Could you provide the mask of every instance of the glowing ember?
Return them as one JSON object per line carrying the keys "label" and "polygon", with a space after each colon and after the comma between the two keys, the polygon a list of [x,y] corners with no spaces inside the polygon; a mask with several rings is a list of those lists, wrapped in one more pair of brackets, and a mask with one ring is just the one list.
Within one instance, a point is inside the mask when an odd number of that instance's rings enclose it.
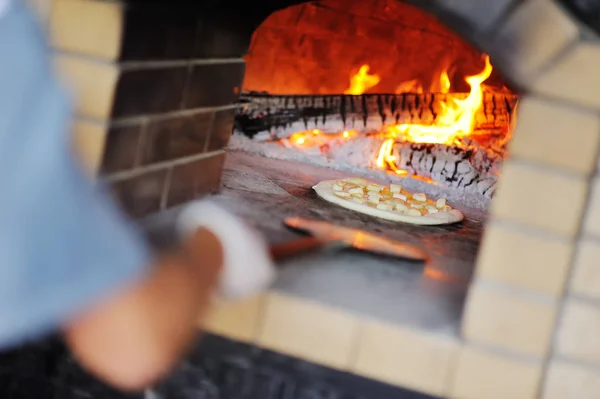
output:
{"label": "glowing ember", "polygon": [[357,74],[351,77],[350,82],[350,87],[344,91],[344,94],[350,94],[359,95],[364,93],[371,88],[375,86],[380,82],[381,78],[377,74],[371,75],[368,74],[370,67],[366,65],[362,65]]}

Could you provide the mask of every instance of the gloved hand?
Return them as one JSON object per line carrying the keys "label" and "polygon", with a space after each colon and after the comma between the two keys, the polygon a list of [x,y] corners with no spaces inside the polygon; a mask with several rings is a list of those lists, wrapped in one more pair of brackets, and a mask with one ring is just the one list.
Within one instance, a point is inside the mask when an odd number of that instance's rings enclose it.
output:
{"label": "gloved hand", "polygon": [[264,290],[271,284],[275,276],[275,269],[264,240],[257,232],[238,218],[212,202],[202,200],[191,203],[184,207],[178,218],[177,227],[180,236],[189,236],[201,228],[207,229],[220,240],[223,251],[223,269],[220,276],[219,293],[223,298],[236,299],[246,297]]}

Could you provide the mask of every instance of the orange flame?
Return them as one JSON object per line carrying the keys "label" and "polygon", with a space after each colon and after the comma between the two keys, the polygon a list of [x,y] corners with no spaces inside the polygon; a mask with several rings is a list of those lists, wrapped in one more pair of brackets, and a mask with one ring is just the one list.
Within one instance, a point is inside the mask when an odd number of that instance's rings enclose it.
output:
{"label": "orange flame", "polygon": [[362,94],[379,83],[381,79],[380,75],[375,74],[373,75],[369,75],[370,66],[366,64],[361,66],[358,73],[350,77],[350,87],[344,91],[344,94],[350,94],[357,95]]}
{"label": "orange flame", "polygon": [[[451,145],[458,139],[472,134],[475,126],[475,115],[482,106],[483,98],[483,91],[492,89],[482,84],[491,74],[493,68],[487,55],[484,57],[485,65],[480,73],[464,78],[471,88],[467,97],[462,99],[449,94],[447,101],[439,104],[441,109],[436,118],[435,123],[427,125],[421,124],[402,124],[387,126],[375,136],[384,140],[379,150],[375,165],[379,168],[391,171],[397,175],[406,176],[409,172],[398,168],[399,160],[394,153],[394,143],[398,140],[416,143],[434,143]],[[283,144],[306,148],[317,146],[326,146],[330,140],[348,140],[356,135],[357,131],[347,131],[337,134],[325,134],[317,129],[312,131],[293,133]],[[361,94],[378,84],[382,78],[376,74],[369,74],[369,65],[364,64],[350,79],[350,87],[343,93],[356,95]],[[439,73],[438,77],[432,83],[429,89],[433,93],[450,93],[451,87],[451,81],[448,72],[448,68],[444,68]],[[423,86],[416,78],[402,83],[396,88],[396,93],[423,93]],[[432,180],[423,177],[412,176],[434,184]],[[515,124],[516,116],[510,119]],[[509,131],[507,138],[511,137]]]}
{"label": "orange flame", "polygon": [[[408,141],[419,143],[430,143],[451,144],[456,138],[466,136],[472,133],[475,122],[475,114],[482,105],[483,94],[482,83],[491,75],[492,69],[488,56],[485,56],[485,66],[482,72],[475,75],[466,77],[465,80],[470,86],[470,92],[467,98],[464,99],[450,98],[448,103],[441,103],[442,113],[437,116],[436,123],[431,125],[413,124],[402,124],[389,127],[386,136],[393,138],[401,137]],[[443,80],[447,79],[447,75]]]}

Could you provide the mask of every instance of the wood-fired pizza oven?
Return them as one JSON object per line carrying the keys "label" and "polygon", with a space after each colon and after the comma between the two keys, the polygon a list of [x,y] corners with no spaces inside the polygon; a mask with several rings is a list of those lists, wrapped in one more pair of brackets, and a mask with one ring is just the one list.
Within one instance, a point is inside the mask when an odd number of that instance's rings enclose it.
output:
{"label": "wood-fired pizza oven", "polygon": [[[108,181],[126,211],[137,219],[219,190],[216,199],[261,227],[272,242],[296,237],[281,228],[281,217],[296,214],[359,227],[420,245],[431,253],[433,262],[425,266],[405,265],[347,253],[297,262],[284,269],[273,291],[243,304],[218,306],[208,322],[208,330],[327,366],[445,398],[583,398],[600,397],[600,341],[594,333],[600,326],[600,274],[596,265],[600,248],[600,180],[597,174],[600,137],[600,76],[595,69],[600,59],[600,1],[558,0],[353,0],[230,2],[55,0],[46,17],[59,69],[71,84],[78,100],[74,128],[79,149],[87,166]],[[406,182],[406,186],[447,198],[468,216],[463,224],[433,228],[398,225],[358,216],[320,202],[309,189],[316,180],[350,174],[363,174],[377,180]]]}

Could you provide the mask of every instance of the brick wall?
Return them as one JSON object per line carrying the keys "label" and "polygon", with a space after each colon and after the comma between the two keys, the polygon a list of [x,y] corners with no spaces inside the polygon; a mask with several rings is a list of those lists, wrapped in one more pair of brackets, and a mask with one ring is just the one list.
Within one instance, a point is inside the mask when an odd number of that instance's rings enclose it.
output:
{"label": "brick wall", "polygon": [[129,214],[136,218],[192,199],[218,189],[225,155],[223,150],[232,131],[234,109],[246,64],[241,57],[247,50],[252,29],[239,24],[233,29],[224,28],[231,22],[225,9],[181,2],[140,2],[89,0],[30,0],[44,20],[55,52],[55,65],[75,97],[76,117],[73,124],[74,140],[84,163],[92,173],[100,173],[111,183],[115,194]]}

